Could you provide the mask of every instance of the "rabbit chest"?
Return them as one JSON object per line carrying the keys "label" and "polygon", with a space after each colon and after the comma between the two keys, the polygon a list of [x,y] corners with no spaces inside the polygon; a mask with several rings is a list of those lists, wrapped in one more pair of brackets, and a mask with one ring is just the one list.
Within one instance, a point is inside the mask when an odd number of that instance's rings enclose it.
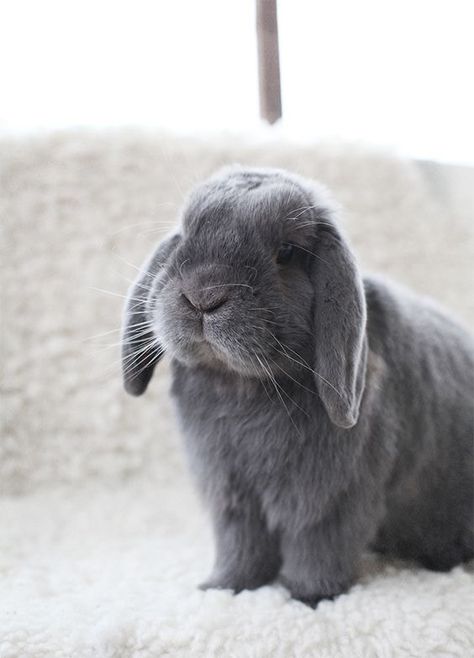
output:
{"label": "rabbit chest", "polygon": [[353,431],[345,431],[335,442],[329,419],[326,420],[322,405],[316,393],[299,385],[280,382],[276,386],[256,379],[230,377],[209,369],[189,368],[175,362],[173,366],[173,379],[172,392],[192,469],[202,490],[221,488],[224,496],[239,496],[243,490],[256,496],[275,524],[288,522],[287,516],[302,508],[314,517],[321,516],[327,503],[341,489],[347,487],[362,448]]}

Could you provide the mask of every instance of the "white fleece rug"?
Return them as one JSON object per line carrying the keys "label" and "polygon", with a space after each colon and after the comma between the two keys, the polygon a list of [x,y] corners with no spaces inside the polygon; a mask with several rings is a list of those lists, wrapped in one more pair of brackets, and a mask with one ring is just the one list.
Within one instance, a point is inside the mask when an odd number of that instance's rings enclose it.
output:
{"label": "white fleece rug", "polygon": [[236,161],[287,167],[325,181],[348,208],[346,226],[364,265],[390,275],[443,301],[472,327],[474,312],[467,302],[473,242],[472,207],[473,172],[402,162],[388,156],[340,146],[298,147],[294,145],[246,144],[229,139],[207,144],[155,136],[125,133],[105,135],[72,134],[33,140],[6,141],[0,145],[2,237],[2,435],[0,443],[0,657],[146,658],[159,656],[272,657],[310,656],[359,658],[403,656],[474,656],[474,579],[472,567],[458,567],[449,574],[435,574],[407,564],[389,564],[368,556],[359,583],[347,594],[314,610],[290,600],[286,591],[277,585],[239,594],[196,590],[212,564],[212,544],[207,522],[193,491],[166,393],[169,384],[166,365],[160,368],[146,397],[134,400],[122,394],[117,355],[117,333],[122,297],[135,268],[158,237],[173,221],[184,190],[222,164]]}

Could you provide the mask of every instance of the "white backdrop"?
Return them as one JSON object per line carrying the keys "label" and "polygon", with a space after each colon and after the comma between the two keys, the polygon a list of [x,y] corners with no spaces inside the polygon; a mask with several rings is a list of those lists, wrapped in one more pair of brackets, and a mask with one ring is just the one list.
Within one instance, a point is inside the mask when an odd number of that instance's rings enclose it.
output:
{"label": "white backdrop", "polygon": [[[254,0],[40,0],[3,0],[0,4],[0,73],[2,85],[0,108],[0,132],[23,132],[72,127],[109,127],[137,125],[193,134],[219,130],[252,132],[259,129]],[[474,48],[471,36],[474,5],[470,0],[330,0],[279,0],[279,9],[284,119],[274,132],[306,139],[337,138],[388,146],[410,156],[474,164],[472,60]]]}

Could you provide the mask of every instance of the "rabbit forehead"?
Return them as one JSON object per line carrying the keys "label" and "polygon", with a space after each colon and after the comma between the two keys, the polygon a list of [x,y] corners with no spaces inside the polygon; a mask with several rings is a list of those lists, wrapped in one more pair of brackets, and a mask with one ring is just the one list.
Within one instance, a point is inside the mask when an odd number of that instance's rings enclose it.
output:
{"label": "rabbit forehead", "polygon": [[241,231],[246,235],[253,230],[260,228],[270,233],[274,228],[275,237],[279,236],[284,227],[285,222],[294,221],[296,215],[312,207],[310,196],[295,179],[277,170],[240,169],[227,175],[213,178],[197,187],[192,193],[184,213],[184,228],[190,236],[207,233],[215,239],[229,232],[235,233]]}

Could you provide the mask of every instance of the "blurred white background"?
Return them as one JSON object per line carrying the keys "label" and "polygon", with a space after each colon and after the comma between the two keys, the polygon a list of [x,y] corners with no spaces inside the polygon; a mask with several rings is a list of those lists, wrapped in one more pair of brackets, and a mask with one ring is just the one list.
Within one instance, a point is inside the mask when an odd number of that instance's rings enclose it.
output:
{"label": "blurred white background", "polygon": [[[0,133],[28,133],[63,128],[137,126],[171,130],[179,133],[206,134],[217,131],[253,133],[262,129],[259,118],[254,0],[1,0],[0,59],[2,94],[0,105]],[[301,138],[354,140],[391,148],[407,156],[474,165],[474,139],[472,127],[474,112],[473,72],[474,48],[472,34],[474,3],[468,0],[278,0],[283,106],[283,119],[271,133]]]}

